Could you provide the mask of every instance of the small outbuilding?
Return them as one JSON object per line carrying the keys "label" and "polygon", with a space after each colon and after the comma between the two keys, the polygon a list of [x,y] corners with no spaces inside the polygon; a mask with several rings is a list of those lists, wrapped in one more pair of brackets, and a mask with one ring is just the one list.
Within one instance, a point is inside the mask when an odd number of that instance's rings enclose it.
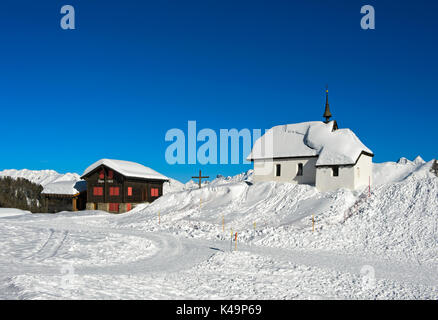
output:
{"label": "small outbuilding", "polygon": [[45,198],[46,206],[46,212],[51,213],[55,213],[63,211],[73,211],[84,210],[86,206],[86,200],[87,186],[85,181],[70,180],[68,181],[58,181],[45,185],[43,189],[42,194]]}
{"label": "small outbuilding", "polygon": [[122,213],[130,210],[137,204],[147,202],[152,202],[163,194],[163,182],[170,180],[165,176],[152,169],[137,163],[128,161],[107,159],[101,159],[88,167],[80,177],[87,182],[87,201],[86,206],[87,210],[101,210],[114,213]]}

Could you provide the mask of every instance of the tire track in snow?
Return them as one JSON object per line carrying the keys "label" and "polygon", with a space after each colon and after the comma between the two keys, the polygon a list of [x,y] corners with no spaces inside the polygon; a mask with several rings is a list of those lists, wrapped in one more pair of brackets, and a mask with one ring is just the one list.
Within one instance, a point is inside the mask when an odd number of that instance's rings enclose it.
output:
{"label": "tire track in snow", "polygon": [[63,245],[68,235],[68,231],[65,230],[61,232],[51,228],[49,228],[50,233],[47,239],[39,249],[34,253],[22,259],[28,260],[37,259],[40,263],[44,261],[55,256]]}
{"label": "tire track in snow", "polygon": [[151,241],[159,249],[153,255],[137,260],[115,265],[103,266],[79,266],[75,267],[75,271],[79,274],[113,274],[122,275],[139,274],[159,272],[174,272],[191,268],[193,266],[206,260],[218,251],[205,244],[203,240],[196,241],[196,240],[179,237],[167,233],[151,232],[145,232],[141,230],[92,227],[80,224],[73,223],[68,219],[66,225],[61,221],[51,222],[47,221],[35,223],[31,226],[37,229],[46,229],[48,225],[53,232],[43,246],[32,257],[39,258],[39,263],[54,256],[55,256],[64,243],[69,233],[74,232],[85,233],[83,232],[107,234],[117,234],[144,238]]}
{"label": "tire track in snow", "polygon": [[42,251],[43,251],[48,244],[51,240],[55,232],[54,229],[50,228],[50,232],[48,237],[41,247],[34,253],[28,256],[23,258],[24,259],[29,259],[37,255]]}

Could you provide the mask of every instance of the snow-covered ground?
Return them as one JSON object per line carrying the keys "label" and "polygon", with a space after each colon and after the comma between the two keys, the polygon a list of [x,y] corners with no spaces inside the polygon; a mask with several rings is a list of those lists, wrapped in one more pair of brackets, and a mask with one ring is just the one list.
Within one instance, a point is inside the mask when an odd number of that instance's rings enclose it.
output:
{"label": "snow-covered ground", "polygon": [[[233,177],[220,177],[198,189],[193,182],[184,184],[171,180],[164,195],[151,204],[141,204],[126,214],[114,215],[99,211],[65,212],[53,215],[21,213],[15,209],[0,209],[0,299],[50,299],[54,298],[107,299],[410,299],[438,299],[438,178],[430,173],[431,164],[418,159],[412,162],[406,159],[374,165],[374,184],[369,195],[368,189],[352,191],[342,189],[335,192],[321,193],[311,186],[269,182],[252,184],[252,171]],[[312,232],[312,215],[316,226]]]}

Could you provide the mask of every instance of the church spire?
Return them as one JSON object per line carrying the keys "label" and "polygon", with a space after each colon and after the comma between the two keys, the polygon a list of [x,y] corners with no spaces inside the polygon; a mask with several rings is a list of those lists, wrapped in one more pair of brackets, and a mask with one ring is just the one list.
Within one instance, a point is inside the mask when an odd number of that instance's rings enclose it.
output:
{"label": "church spire", "polygon": [[328,99],[328,84],[326,87],[326,98],[325,111],[323,117],[327,118],[326,119],[325,123],[327,123],[331,120],[329,120],[332,116],[331,112],[330,111]]}

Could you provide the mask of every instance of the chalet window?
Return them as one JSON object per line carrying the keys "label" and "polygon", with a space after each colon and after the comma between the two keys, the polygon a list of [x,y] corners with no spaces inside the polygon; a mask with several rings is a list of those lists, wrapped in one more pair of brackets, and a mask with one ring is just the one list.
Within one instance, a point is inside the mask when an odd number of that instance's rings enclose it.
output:
{"label": "chalet window", "polygon": [[109,211],[115,212],[119,212],[119,203],[109,203]]}
{"label": "chalet window", "polygon": [[110,187],[110,196],[119,196],[119,187]]}
{"label": "chalet window", "polygon": [[303,164],[301,163],[298,164],[297,176],[303,176]]}
{"label": "chalet window", "polygon": [[93,190],[93,195],[96,196],[103,196],[103,187],[94,187]]}
{"label": "chalet window", "polygon": [[113,179],[113,170],[109,170],[108,173],[108,179]]}
{"label": "chalet window", "polygon": [[105,177],[104,170],[102,169],[99,174],[99,179],[104,179]]}
{"label": "chalet window", "polygon": [[276,174],[277,178],[279,176],[281,176],[281,165],[280,164],[276,164]]}
{"label": "chalet window", "polygon": [[158,197],[158,188],[151,188],[151,197]]}
{"label": "chalet window", "polygon": [[132,196],[132,187],[128,187],[127,190],[127,194],[128,196]]}
{"label": "chalet window", "polygon": [[332,176],[336,176],[335,177],[339,176],[339,168],[338,166],[334,166],[333,168],[332,166]]}

